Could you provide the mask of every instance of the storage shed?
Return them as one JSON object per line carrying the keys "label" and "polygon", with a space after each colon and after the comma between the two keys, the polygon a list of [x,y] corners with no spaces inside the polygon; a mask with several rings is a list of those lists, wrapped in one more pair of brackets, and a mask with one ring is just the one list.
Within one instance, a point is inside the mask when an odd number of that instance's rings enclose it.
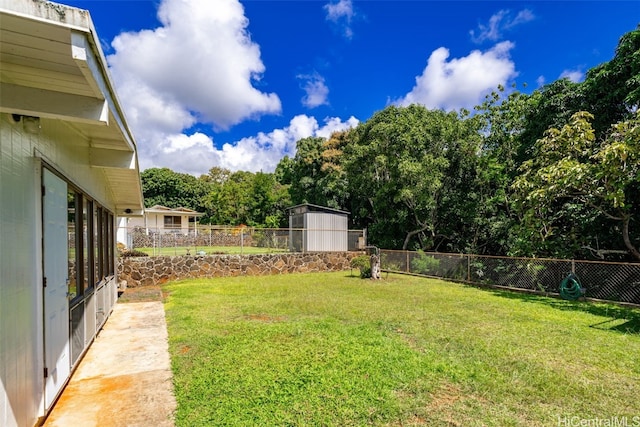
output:
{"label": "storage shed", "polygon": [[0,0],[0,426],[33,427],[49,412],[80,360],[109,316],[117,298],[115,217],[142,214],[143,202],[136,146],[111,82],[99,40],[87,11],[41,0]]}
{"label": "storage shed", "polygon": [[288,208],[289,214],[289,234],[290,250],[294,252],[315,252],[348,251],[348,218],[349,212],[311,204],[302,204]]}

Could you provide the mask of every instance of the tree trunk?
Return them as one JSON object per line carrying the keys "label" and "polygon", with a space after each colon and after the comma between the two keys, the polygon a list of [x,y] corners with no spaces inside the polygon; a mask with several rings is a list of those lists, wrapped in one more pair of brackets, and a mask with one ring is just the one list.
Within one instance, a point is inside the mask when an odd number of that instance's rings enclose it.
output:
{"label": "tree trunk", "polygon": [[631,219],[630,215],[624,215],[626,216],[622,219],[623,223],[623,228],[622,232],[625,245],[629,251],[636,260],[640,261],[640,253],[636,247],[632,243],[629,236],[629,224]]}
{"label": "tree trunk", "polygon": [[371,279],[373,280],[377,280],[381,278],[380,271],[380,259],[375,253],[371,255],[370,259],[371,275]]}
{"label": "tree trunk", "polygon": [[403,250],[407,250],[408,244],[410,240],[413,236],[426,230],[429,228],[429,225],[426,225],[421,228],[417,230],[409,231],[406,236],[405,240],[403,244]]}

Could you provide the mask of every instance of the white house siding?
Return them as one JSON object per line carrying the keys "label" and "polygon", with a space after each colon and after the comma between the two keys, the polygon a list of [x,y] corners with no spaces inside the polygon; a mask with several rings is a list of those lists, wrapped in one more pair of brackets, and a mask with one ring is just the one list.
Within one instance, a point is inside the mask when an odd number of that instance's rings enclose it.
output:
{"label": "white house siding", "polygon": [[[92,169],[87,166],[87,151],[67,142],[78,141],[78,136],[62,123],[43,120],[41,133],[37,135],[26,134],[19,125],[12,125],[4,113],[0,118],[0,242],[0,350],[0,377],[4,393],[0,397],[0,425],[33,425],[37,416],[43,414],[42,393],[44,363],[42,357],[42,276],[39,268],[42,264],[40,203],[41,198],[40,187],[41,158],[107,209],[114,210],[99,169]],[[107,319],[103,316],[96,320],[96,304],[110,311],[116,296],[112,282],[108,286],[97,289],[93,300],[85,306],[87,325],[83,344],[88,344],[94,337],[96,328]],[[57,145],[54,141],[67,141]]]}
{"label": "white house siding", "polygon": [[[40,208],[41,202],[40,178],[41,168],[40,156],[67,179],[92,197],[105,208],[115,211],[99,169],[89,167],[87,143],[77,144],[79,136],[66,125],[58,121],[41,120],[41,133],[34,135],[25,133],[21,123],[13,124],[8,114],[0,114],[0,237],[0,356],[0,426],[34,426],[38,417],[44,415],[43,398],[43,374],[44,366],[42,342],[43,333],[42,316],[43,299],[41,269],[42,261]],[[100,297],[103,307],[111,308],[116,295],[111,286],[96,292],[92,307],[88,305],[86,311],[94,316],[90,321],[94,328],[86,331],[85,340],[90,342],[96,333],[95,304]]]}
{"label": "white house siding", "polygon": [[[86,292],[69,302],[68,273],[75,264],[67,261],[67,242],[60,240],[66,233],[65,189],[70,188],[100,207],[89,217],[100,226],[118,215],[141,214],[143,206],[135,142],[127,127],[108,76],[106,62],[100,48],[100,43],[87,12],[39,0],[0,0],[0,55],[4,60],[0,76],[0,427],[30,427],[41,421],[77,363],[107,318],[117,297],[113,240],[115,230],[100,228],[95,233],[100,250],[91,247],[100,257],[98,273],[103,277],[98,284],[90,277]],[[43,237],[42,174],[46,166],[48,186],[46,190],[47,232]],[[45,289],[43,282],[43,270],[45,266],[51,281]],[[36,127],[28,127],[25,117],[36,118]],[[73,332],[68,331],[67,313],[72,318]],[[45,379],[45,367],[50,370]]]}
{"label": "white house siding", "polygon": [[41,329],[42,325],[34,321],[36,314],[42,310],[42,290],[35,286],[40,264],[39,249],[34,227],[37,223],[38,201],[36,194],[37,177],[35,163],[32,159],[33,145],[30,140],[8,124],[6,115],[2,115],[0,125],[0,237],[0,323],[0,425],[6,426],[21,425],[33,425],[40,410],[39,396],[33,396],[33,390],[43,390],[43,375],[36,375],[43,362],[37,356],[42,354]]}
{"label": "white house siding", "polygon": [[[168,211],[165,213],[158,213],[145,211],[144,217],[134,217],[130,218],[127,224],[127,229],[132,230],[136,227],[142,227],[148,232],[179,232],[183,234],[189,234],[189,218],[195,216],[186,214],[179,211],[171,212],[173,211]],[[180,228],[166,228],[164,222],[164,216],[176,216],[180,217]]]}

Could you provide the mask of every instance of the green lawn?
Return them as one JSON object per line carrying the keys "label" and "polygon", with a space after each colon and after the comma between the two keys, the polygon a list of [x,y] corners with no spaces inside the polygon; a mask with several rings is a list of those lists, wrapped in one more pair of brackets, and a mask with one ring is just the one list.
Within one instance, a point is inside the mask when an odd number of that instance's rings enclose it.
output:
{"label": "green lawn", "polygon": [[204,247],[200,246],[197,247],[193,246],[190,247],[181,246],[177,247],[162,247],[158,248],[146,247],[136,248],[136,250],[144,252],[151,256],[168,256],[185,255],[188,253],[191,255],[196,255],[199,251],[203,251],[207,254],[262,254],[280,252],[288,252],[284,249],[277,249],[265,247],[259,247],[247,246],[243,247],[237,246],[208,246]]}
{"label": "green lawn", "polygon": [[176,426],[360,426],[365,425],[388,426],[555,426],[583,420],[627,417],[629,423],[640,419],[640,311],[611,306],[572,302],[507,292],[483,290],[438,280],[394,275],[376,283],[343,273],[334,273],[228,278],[175,282],[163,288],[169,295],[165,303],[178,408]]}

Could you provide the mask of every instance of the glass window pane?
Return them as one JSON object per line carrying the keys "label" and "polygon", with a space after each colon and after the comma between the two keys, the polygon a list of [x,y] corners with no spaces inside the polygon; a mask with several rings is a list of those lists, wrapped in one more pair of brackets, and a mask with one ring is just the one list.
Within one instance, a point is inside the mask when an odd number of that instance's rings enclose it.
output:
{"label": "glass window pane", "polygon": [[84,279],[83,282],[83,288],[88,290],[92,285],[92,280],[93,276],[92,272],[91,241],[91,202],[83,198],[82,209],[82,259]]}
{"label": "glass window pane", "polygon": [[68,296],[71,300],[77,296],[77,273],[76,266],[77,262],[76,243],[76,208],[75,210],[76,202],[76,193],[72,190],[68,190],[68,236],[67,240],[68,252]]}
{"label": "glass window pane", "polygon": [[94,285],[99,283],[103,276],[102,265],[102,217],[102,208],[98,207],[94,202],[93,219],[93,232],[94,264]]}
{"label": "glass window pane", "polygon": [[109,213],[107,223],[108,233],[108,261],[109,269],[108,269],[110,276],[115,274],[115,238],[114,239],[115,231],[115,226],[114,219],[113,215]]}

